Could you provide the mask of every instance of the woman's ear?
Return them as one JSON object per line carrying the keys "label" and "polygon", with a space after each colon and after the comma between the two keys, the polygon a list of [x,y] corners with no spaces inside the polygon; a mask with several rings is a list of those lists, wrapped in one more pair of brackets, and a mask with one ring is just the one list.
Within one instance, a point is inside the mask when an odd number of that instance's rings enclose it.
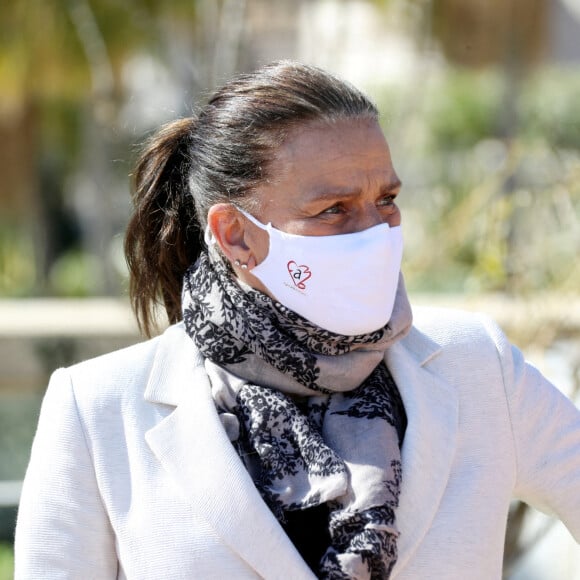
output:
{"label": "woman's ear", "polygon": [[250,250],[245,239],[245,221],[239,212],[231,204],[225,203],[219,203],[210,207],[208,214],[208,225],[219,247],[226,258],[233,264],[237,262],[246,264]]}
{"label": "woman's ear", "polygon": [[210,207],[208,214],[208,225],[222,253],[231,264],[238,278],[254,288],[272,297],[260,280],[251,274],[251,270],[265,258],[269,250],[269,238],[268,233],[259,228],[242,215],[233,205],[226,203],[220,203]]}

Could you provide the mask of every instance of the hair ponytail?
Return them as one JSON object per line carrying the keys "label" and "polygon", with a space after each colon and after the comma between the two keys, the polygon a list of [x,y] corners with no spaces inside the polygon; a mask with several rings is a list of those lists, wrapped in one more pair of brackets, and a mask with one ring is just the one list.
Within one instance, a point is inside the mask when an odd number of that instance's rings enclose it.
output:
{"label": "hair ponytail", "polygon": [[127,227],[125,241],[125,253],[130,275],[130,299],[141,331],[150,336],[156,329],[156,305],[160,303],[164,306],[169,322],[174,323],[181,319],[181,296],[183,276],[186,270],[198,257],[201,247],[193,198],[189,192],[188,177],[191,161],[189,149],[195,124],[194,118],[175,120],[163,126],[146,144],[137,163],[134,174],[134,211]]}

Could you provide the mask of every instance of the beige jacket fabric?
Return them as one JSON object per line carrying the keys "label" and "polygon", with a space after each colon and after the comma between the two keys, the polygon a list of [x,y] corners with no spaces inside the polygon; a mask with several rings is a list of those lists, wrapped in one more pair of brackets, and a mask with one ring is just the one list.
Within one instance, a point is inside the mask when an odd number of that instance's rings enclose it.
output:
{"label": "beige jacket fabric", "polygon": [[[213,405],[204,361],[179,324],[152,340],[54,373],[46,395],[21,498],[16,537],[16,580],[89,579],[305,579],[314,577],[261,498],[222,428]],[[400,580],[480,580],[500,579],[505,528],[510,500],[515,496],[562,519],[576,539],[580,541],[580,415],[576,407],[538,373],[487,318],[450,310],[415,310],[415,325],[410,334],[387,351],[386,361],[401,393],[409,421],[402,450],[403,480],[397,519],[400,531],[399,558],[391,577]]]}

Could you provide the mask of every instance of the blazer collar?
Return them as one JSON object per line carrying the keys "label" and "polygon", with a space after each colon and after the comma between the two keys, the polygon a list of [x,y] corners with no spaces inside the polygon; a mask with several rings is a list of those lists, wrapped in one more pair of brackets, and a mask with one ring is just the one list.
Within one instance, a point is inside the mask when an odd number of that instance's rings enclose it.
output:
{"label": "blazer collar", "polygon": [[158,343],[156,352],[144,394],[145,400],[154,403],[159,403],[173,406],[177,406],[184,393],[189,390],[186,380],[196,366],[203,366],[203,358],[192,341],[187,338],[182,323],[170,327],[157,339]]}
{"label": "blazer collar", "polygon": [[386,361],[400,392],[406,411],[408,423],[402,448],[402,485],[396,517],[400,535],[398,543],[398,559],[391,575],[394,579],[403,569],[428,531],[438,509],[449,478],[457,444],[458,422],[458,399],[456,390],[435,371],[435,364],[443,349],[430,338],[413,327],[409,335],[386,352]]}
{"label": "blazer collar", "polygon": [[211,396],[211,387],[202,357],[180,325],[171,328],[162,336],[145,394],[146,399],[152,402],[175,406],[174,411],[146,433],[146,440],[154,454],[194,507],[214,528],[224,542],[241,557],[261,576],[267,578],[281,578],[312,579],[313,575],[262,498],[222,427]]}

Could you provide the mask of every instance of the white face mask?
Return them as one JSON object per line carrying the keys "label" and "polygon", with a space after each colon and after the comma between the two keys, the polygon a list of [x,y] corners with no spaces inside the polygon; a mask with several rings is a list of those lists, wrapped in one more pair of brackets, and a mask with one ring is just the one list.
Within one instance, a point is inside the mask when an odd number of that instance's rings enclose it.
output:
{"label": "white face mask", "polygon": [[276,300],[313,323],[332,332],[349,336],[369,333],[385,326],[391,317],[397,289],[403,249],[401,226],[391,227],[385,223],[355,233],[325,236],[303,236],[291,234],[275,229],[271,223],[264,225],[252,216],[240,210],[251,222],[269,233],[269,251],[267,257],[251,271],[265,286]]}

